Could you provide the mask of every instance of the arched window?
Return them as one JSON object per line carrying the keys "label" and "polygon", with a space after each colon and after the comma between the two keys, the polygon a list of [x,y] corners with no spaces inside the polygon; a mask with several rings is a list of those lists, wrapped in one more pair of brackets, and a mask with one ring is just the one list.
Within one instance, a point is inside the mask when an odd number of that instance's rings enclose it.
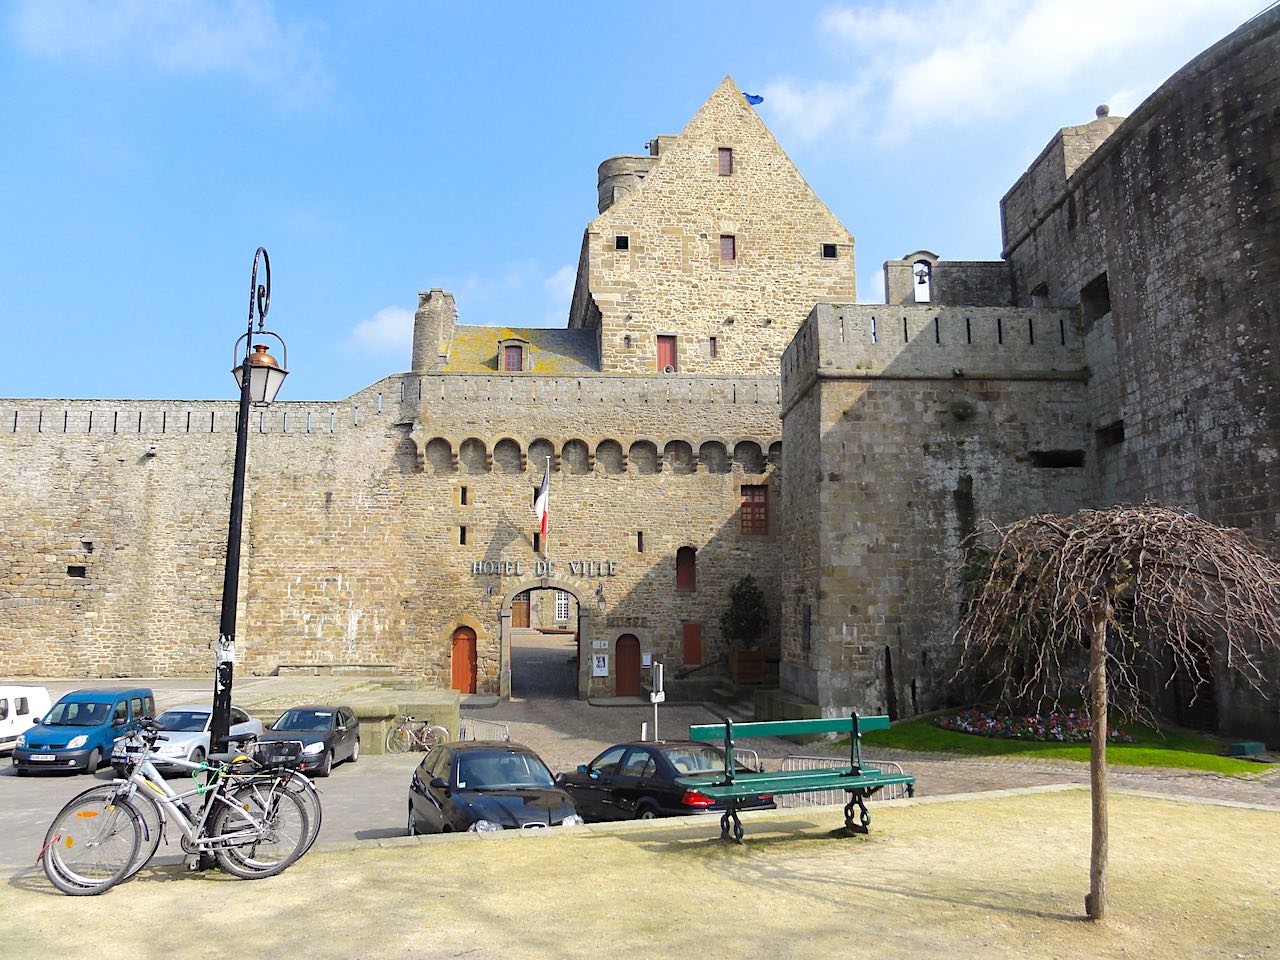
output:
{"label": "arched window", "polygon": [[1031,306],[1035,308],[1045,308],[1049,307],[1049,295],[1048,288],[1046,283],[1041,283],[1031,291]]}
{"label": "arched window", "polygon": [[678,549],[676,556],[676,590],[684,592],[692,592],[696,590],[696,551],[694,547],[686,546]]}

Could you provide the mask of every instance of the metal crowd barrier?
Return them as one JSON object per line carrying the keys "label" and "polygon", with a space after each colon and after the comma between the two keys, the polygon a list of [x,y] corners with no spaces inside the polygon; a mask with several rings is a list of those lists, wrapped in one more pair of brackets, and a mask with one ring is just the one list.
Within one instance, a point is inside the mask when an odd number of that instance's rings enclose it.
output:
{"label": "metal crowd barrier", "polygon": [[510,741],[510,734],[508,725],[504,723],[463,716],[460,721],[459,740],[495,740]]}
{"label": "metal crowd barrier", "polygon": [[[846,804],[848,797],[843,790],[829,790],[802,794],[783,795],[777,798],[778,807],[791,808],[808,806]],[[848,766],[848,760],[842,758],[789,755],[783,758],[780,770],[787,771],[837,768]],[[904,783],[883,787],[867,800],[906,798],[908,789]],[[900,774],[904,772],[900,764],[890,761],[864,761],[861,768]]]}

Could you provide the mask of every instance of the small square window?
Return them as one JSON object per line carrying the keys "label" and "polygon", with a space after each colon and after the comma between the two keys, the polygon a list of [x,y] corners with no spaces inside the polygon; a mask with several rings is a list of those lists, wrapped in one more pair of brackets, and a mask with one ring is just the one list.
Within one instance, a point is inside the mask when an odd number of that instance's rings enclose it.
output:
{"label": "small square window", "polygon": [[615,235],[615,249],[618,251],[629,251],[629,235]]}
{"label": "small square window", "polygon": [[74,578],[80,579],[87,578],[87,568],[84,566],[67,566],[67,577]]}
{"label": "small square window", "polygon": [[718,176],[730,176],[733,172],[733,153],[732,148],[722,147],[717,150],[718,168]]}
{"label": "small square window", "polygon": [[825,243],[821,245],[821,256],[825,259],[836,259],[838,254],[837,245],[833,243]]}
{"label": "small square window", "polygon": [[736,260],[736,237],[733,235],[720,235],[720,255],[722,260],[727,261],[731,261]]}

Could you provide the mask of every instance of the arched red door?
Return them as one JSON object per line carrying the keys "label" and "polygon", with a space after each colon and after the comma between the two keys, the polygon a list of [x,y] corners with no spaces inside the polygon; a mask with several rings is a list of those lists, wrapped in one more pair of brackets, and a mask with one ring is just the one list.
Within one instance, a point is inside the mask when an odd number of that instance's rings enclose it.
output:
{"label": "arched red door", "polygon": [[461,626],[454,631],[452,639],[452,652],[451,685],[453,689],[463,693],[476,693],[477,671],[477,640],[475,632],[470,627]]}
{"label": "arched red door", "polygon": [[633,635],[627,634],[618,638],[615,651],[615,697],[638,697],[642,694],[641,679],[641,657],[639,640]]}

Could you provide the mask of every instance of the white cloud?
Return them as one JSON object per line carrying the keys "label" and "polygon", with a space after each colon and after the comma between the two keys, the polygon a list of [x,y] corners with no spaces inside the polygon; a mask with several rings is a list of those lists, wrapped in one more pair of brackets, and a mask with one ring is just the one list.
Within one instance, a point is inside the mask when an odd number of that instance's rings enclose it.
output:
{"label": "white cloud", "polygon": [[394,353],[407,355],[411,348],[414,316],[412,311],[397,306],[389,306],[379,310],[371,317],[358,323],[352,330],[350,337],[353,348],[370,355],[382,355]]}
{"label": "white cloud", "polygon": [[277,88],[281,93],[296,99],[311,95],[328,82],[316,40],[316,27],[308,22],[282,23],[269,0],[59,0],[18,0],[13,17],[17,38],[32,52],[50,58],[111,64],[143,62],[170,73],[233,73]]}
{"label": "white cloud", "polygon": [[[1063,92],[1093,75],[1100,65],[1123,57],[1127,65],[1179,35],[1194,34],[1201,49],[1208,31],[1225,32],[1255,12],[1257,0],[1221,0],[1212,5],[1195,0],[934,0],[900,8],[834,8],[819,16],[817,30],[837,58],[836,79],[824,64],[825,79],[808,82],[782,76],[766,87],[765,113],[785,132],[804,142],[826,136],[846,141],[869,129],[887,140],[901,140],[921,129],[961,126],[1028,108],[1041,98]],[[1128,90],[1112,113],[1135,106],[1150,90]]]}

